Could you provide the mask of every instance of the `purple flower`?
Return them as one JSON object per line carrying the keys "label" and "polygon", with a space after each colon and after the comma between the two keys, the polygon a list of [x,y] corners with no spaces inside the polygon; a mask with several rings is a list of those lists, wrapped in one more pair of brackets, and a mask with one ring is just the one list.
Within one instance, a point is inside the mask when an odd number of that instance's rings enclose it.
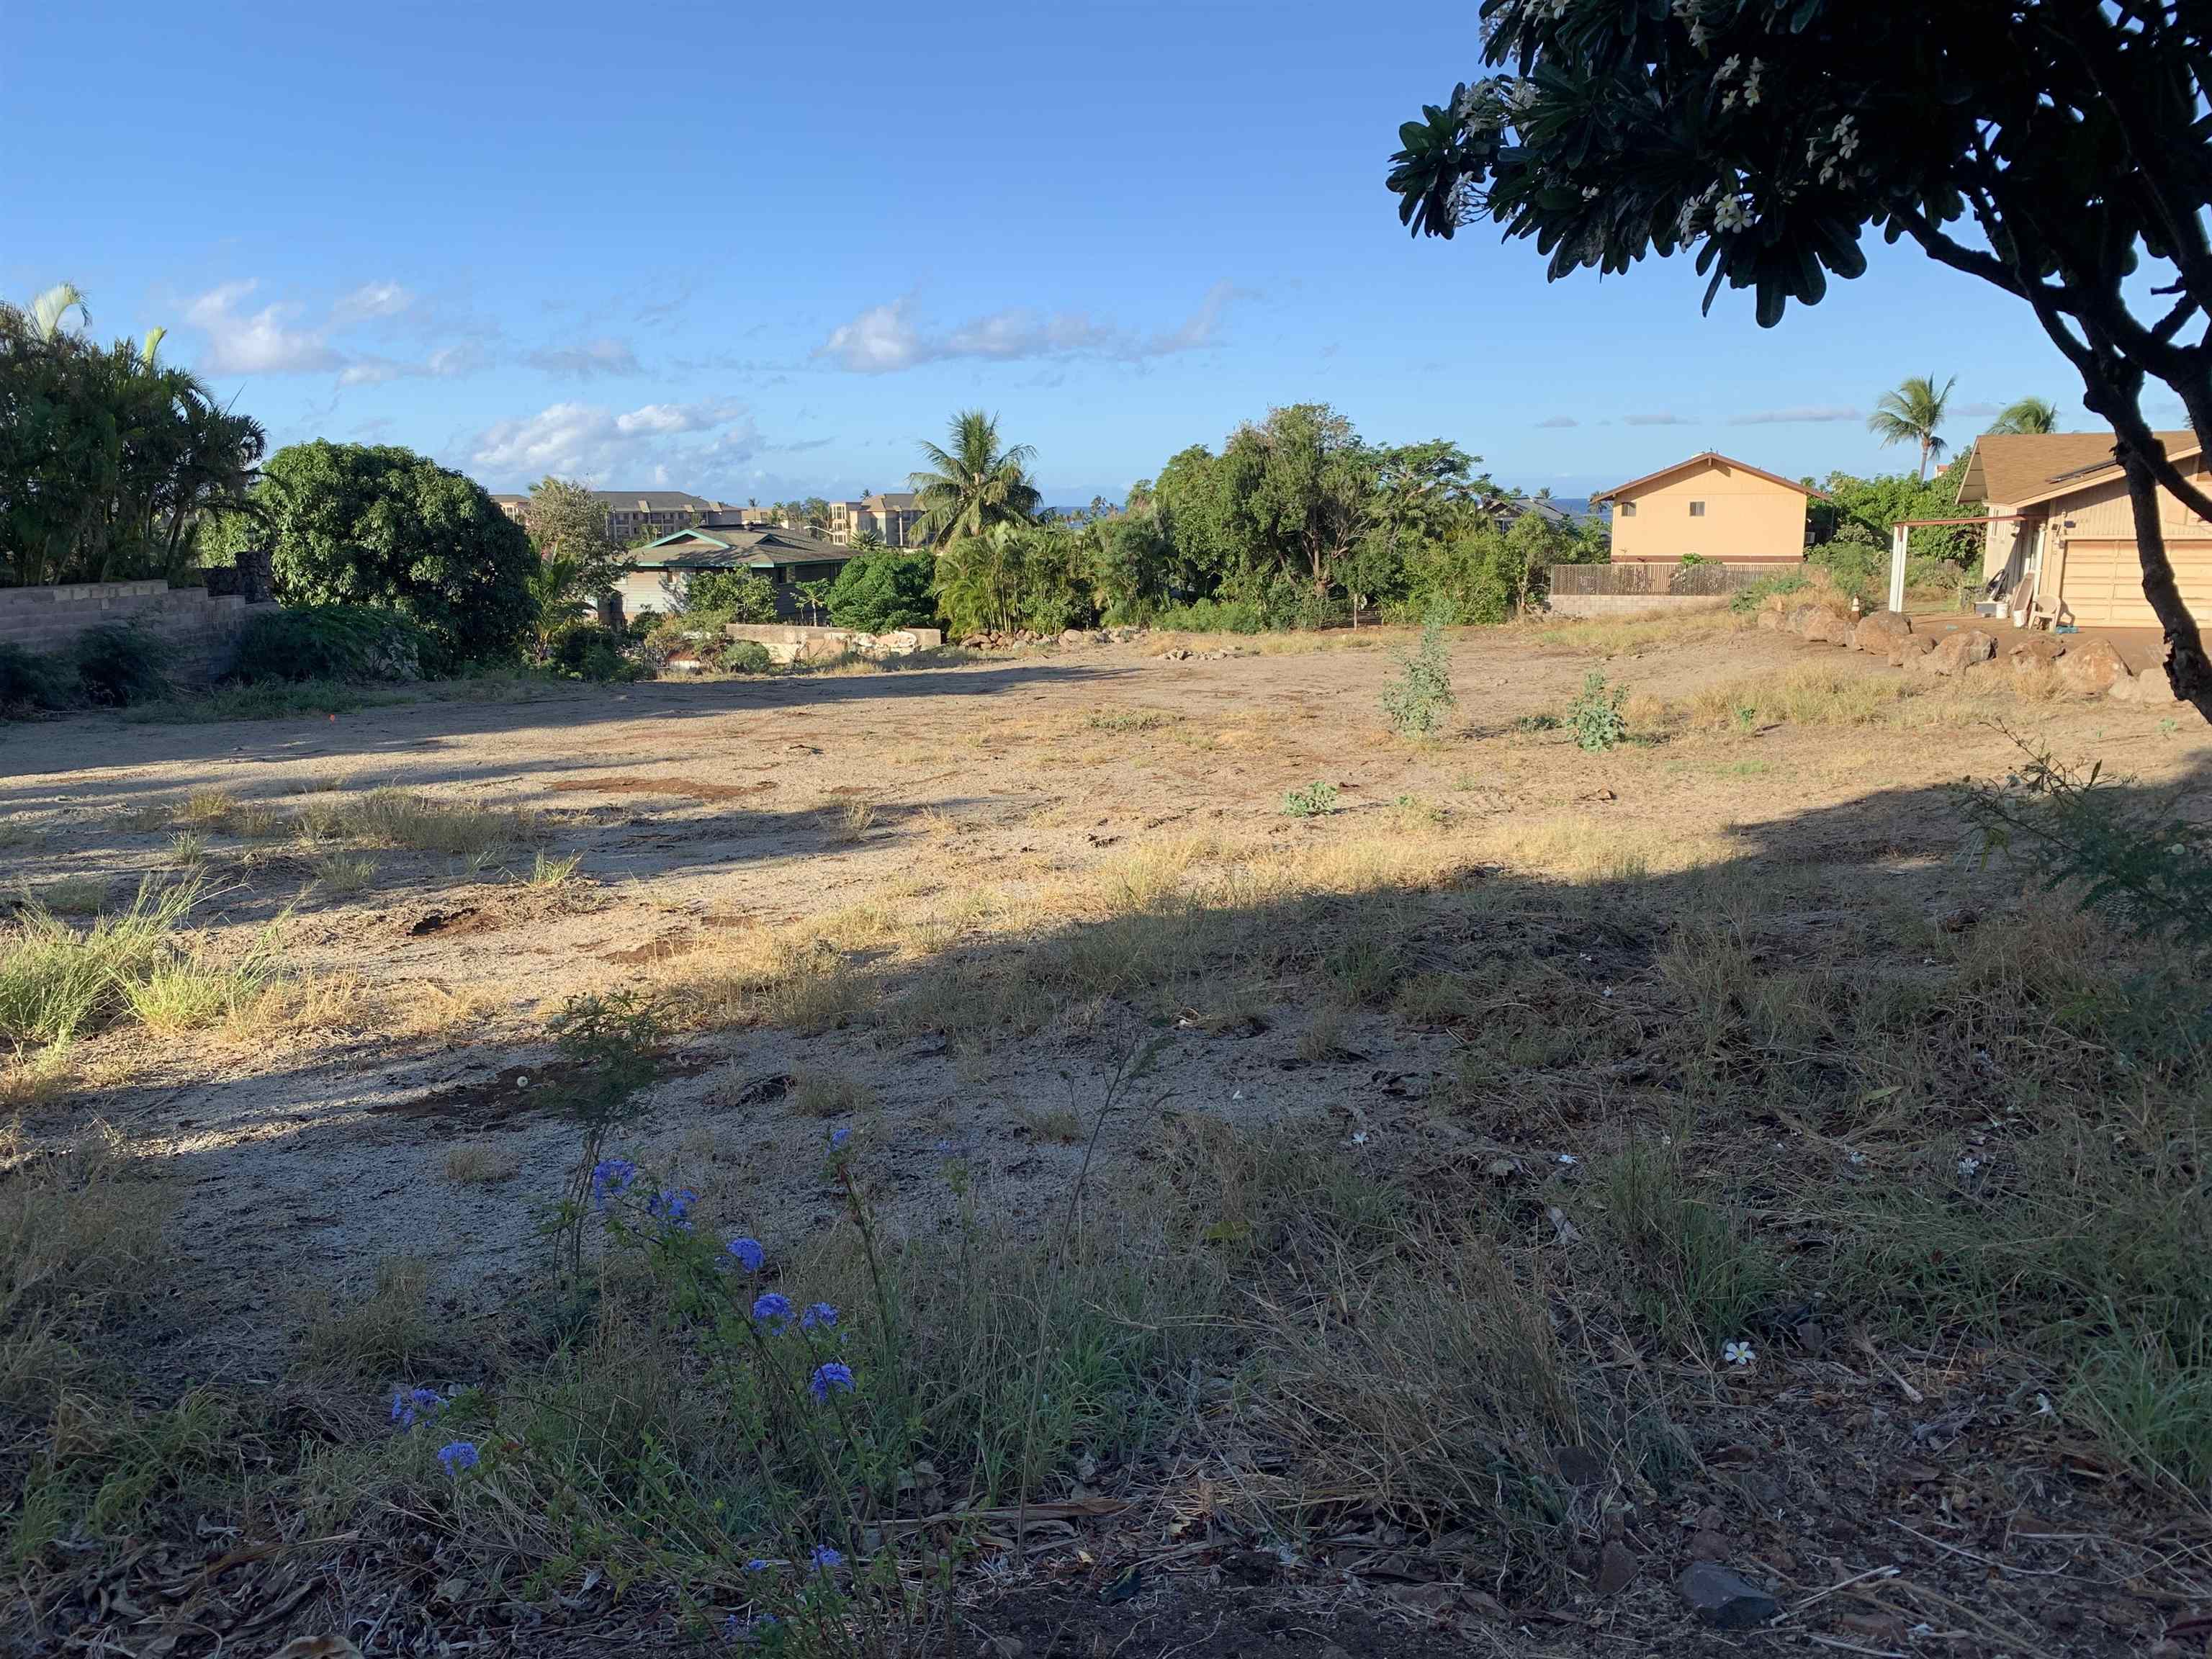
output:
{"label": "purple flower", "polygon": [[817,1302],[808,1306],[800,1316],[799,1323],[803,1329],[831,1328],[838,1323],[839,1311],[835,1305],[822,1302]]}
{"label": "purple flower", "polygon": [[450,1474],[457,1475],[459,1471],[477,1466],[480,1461],[478,1448],[471,1442],[458,1441],[441,1447],[435,1455]]}
{"label": "purple flower", "polygon": [[738,1237],[731,1239],[726,1247],[727,1252],[749,1273],[758,1273],[764,1264],[764,1250],[757,1241],[747,1237]]}
{"label": "purple flower", "polygon": [[603,1159],[594,1166],[592,1176],[592,1203],[595,1208],[603,1212],[607,1208],[611,1199],[623,1194],[635,1181],[638,1173],[636,1165],[629,1160],[619,1158]]}
{"label": "purple flower", "polygon": [[691,1224],[688,1213],[699,1197],[695,1190],[686,1188],[672,1191],[658,1191],[647,1200],[647,1215],[664,1220],[672,1230],[690,1231]]}
{"label": "purple flower", "polygon": [[849,1367],[842,1362],[831,1361],[820,1365],[814,1372],[810,1383],[810,1389],[817,1401],[826,1401],[832,1391],[852,1392],[855,1387],[854,1374]]}
{"label": "purple flower", "polygon": [[842,1565],[844,1559],[839,1552],[827,1546],[817,1546],[811,1552],[811,1559],[813,1565],[818,1570],[826,1571]]}
{"label": "purple flower", "polygon": [[841,1127],[830,1131],[828,1137],[828,1145],[832,1152],[842,1149],[849,1140],[851,1131],[849,1127]]}
{"label": "purple flower", "polygon": [[447,1403],[434,1389],[419,1388],[395,1392],[391,1408],[392,1420],[404,1429],[411,1429],[420,1416],[432,1415]]}
{"label": "purple flower", "polygon": [[757,1322],[779,1327],[792,1317],[793,1308],[788,1298],[780,1293],[769,1291],[757,1298],[751,1310],[753,1319]]}
{"label": "purple flower", "polygon": [[775,1564],[765,1559],[756,1558],[747,1561],[744,1569],[749,1574],[771,1571]]}

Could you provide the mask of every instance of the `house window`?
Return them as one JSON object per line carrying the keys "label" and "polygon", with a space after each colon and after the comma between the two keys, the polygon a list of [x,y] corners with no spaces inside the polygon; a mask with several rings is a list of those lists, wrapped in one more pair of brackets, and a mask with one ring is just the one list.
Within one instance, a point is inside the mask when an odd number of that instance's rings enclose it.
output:
{"label": "house window", "polygon": [[1689,503],[1689,515],[1694,518],[1700,518],[1705,515],[1705,502],[1702,501],[1693,501]]}
{"label": "house window", "polygon": [[1622,501],[1616,505],[1619,516],[1625,518],[1636,516],[1637,503],[1632,501]]}

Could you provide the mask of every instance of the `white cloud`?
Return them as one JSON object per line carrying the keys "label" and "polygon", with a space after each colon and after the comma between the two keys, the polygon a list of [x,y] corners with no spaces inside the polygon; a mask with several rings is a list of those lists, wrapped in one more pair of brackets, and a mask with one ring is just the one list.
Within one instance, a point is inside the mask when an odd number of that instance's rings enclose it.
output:
{"label": "white cloud", "polygon": [[340,374],[338,383],[342,387],[377,385],[404,378],[452,378],[476,372],[489,365],[489,355],[471,342],[441,347],[419,360],[399,360],[369,355],[358,356],[348,361]]}
{"label": "white cloud", "polygon": [[399,283],[387,281],[363,284],[339,298],[332,306],[331,320],[334,326],[343,327],[363,321],[392,318],[408,309],[414,303],[414,295]]}
{"label": "white cloud", "polygon": [[1579,423],[1574,416],[1560,415],[1548,417],[1535,423],[1538,429],[1570,428],[1577,427]]}
{"label": "white cloud", "polygon": [[662,483],[671,477],[693,478],[708,468],[741,463],[763,448],[762,438],[744,405],[723,400],[699,404],[651,404],[622,413],[574,400],[553,404],[530,416],[496,423],[470,441],[471,465],[487,474],[521,481],[551,474],[623,485]]}
{"label": "white cloud", "polygon": [[604,337],[574,348],[547,348],[526,354],[522,361],[529,366],[551,374],[584,380],[599,375],[631,376],[643,372],[633,349],[625,342]]}
{"label": "white cloud", "polygon": [[295,326],[291,320],[299,307],[275,303],[249,313],[238,308],[258,285],[251,280],[223,284],[192,300],[185,308],[185,322],[207,334],[209,346],[196,365],[204,372],[224,374],[313,373],[338,367],[343,359],[328,344],[324,331]]}
{"label": "white cloud", "polygon": [[1134,361],[1202,349],[1216,343],[1226,310],[1241,292],[1226,281],[1214,283],[1189,317],[1174,329],[1142,336],[1078,313],[1044,313],[1029,307],[1006,307],[942,331],[916,323],[911,295],[868,308],[833,331],[816,355],[830,358],[849,371],[872,374],[896,372],[933,362],[963,358],[1003,362],[1081,356]]}
{"label": "white cloud", "polygon": [[1817,423],[1853,422],[1862,418],[1861,411],[1852,407],[1835,405],[1808,405],[1749,412],[1734,416],[1731,424],[1745,425],[1792,423]]}
{"label": "white cloud", "polygon": [[1661,426],[1682,426],[1696,424],[1692,419],[1670,412],[1630,413],[1621,417],[1623,425],[1641,427]]}

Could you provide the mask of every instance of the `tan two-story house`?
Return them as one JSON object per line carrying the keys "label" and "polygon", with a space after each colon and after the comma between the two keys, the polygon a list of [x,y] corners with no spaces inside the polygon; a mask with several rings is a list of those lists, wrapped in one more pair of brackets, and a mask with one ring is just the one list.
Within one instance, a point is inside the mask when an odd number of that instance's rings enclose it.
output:
{"label": "tan two-story house", "polygon": [[1705,452],[1595,496],[1594,504],[1612,506],[1611,562],[1680,564],[1686,556],[1731,565],[1780,565],[1802,562],[1807,545],[1807,503],[1821,491],[1716,453]]}
{"label": "tan two-story house", "polygon": [[[2124,476],[2113,458],[2114,435],[2106,433],[1985,434],[1976,440],[1960,478],[1959,503],[1986,513],[1983,573],[1987,597],[2001,605],[2078,625],[2154,628],[2158,624],[2143,594],[2134,517]],[[2212,526],[2161,489],[2157,495],[2161,536],[2184,601],[2200,618],[2212,614]],[[2212,490],[2212,476],[2197,434],[2185,430],[2156,434],[2181,473]]]}

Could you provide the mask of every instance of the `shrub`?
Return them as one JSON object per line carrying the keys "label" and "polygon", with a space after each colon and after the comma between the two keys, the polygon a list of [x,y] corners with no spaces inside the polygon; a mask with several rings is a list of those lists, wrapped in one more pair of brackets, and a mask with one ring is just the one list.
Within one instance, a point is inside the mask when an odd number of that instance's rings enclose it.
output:
{"label": "shrub", "polygon": [[1382,708],[1394,729],[1402,737],[1425,737],[1437,730],[1456,702],[1451,689],[1447,652],[1440,623],[1432,618],[1424,626],[1418,651],[1402,659],[1401,675],[1387,683],[1382,696]]}
{"label": "shrub", "polygon": [[1299,817],[1319,816],[1334,811],[1339,801],[1340,793],[1336,786],[1328,781],[1316,781],[1285,793],[1281,809],[1285,815]]}
{"label": "shrub", "polygon": [[1261,605],[1251,600],[1224,600],[1206,598],[1160,611],[1154,618],[1154,626],[1163,630],[1253,635],[1267,631],[1270,623]]}
{"label": "shrub", "polygon": [[32,653],[15,645],[0,645],[0,715],[16,710],[53,709],[65,707],[70,690],[67,676],[52,659]]}
{"label": "shrub", "polygon": [[846,564],[830,588],[828,600],[831,621],[837,626],[869,633],[933,625],[937,612],[930,586],[934,574],[932,556],[884,552],[854,559]]}
{"label": "shrub", "polygon": [[1629,693],[1625,684],[1608,688],[1601,673],[1593,671],[1586,677],[1581,694],[1570,705],[1565,720],[1581,749],[1593,752],[1610,750],[1622,741],[1626,733],[1626,720],[1622,711]]}
{"label": "shrub", "polygon": [[769,579],[752,571],[716,570],[695,573],[687,578],[684,587],[684,620],[693,626],[720,626],[722,623],[763,623],[776,621],[775,587]]}
{"label": "shrub", "polygon": [[423,629],[396,612],[366,605],[335,604],[283,609],[252,618],[240,638],[233,674],[241,681],[376,680],[411,681],[422,678],[424,653],[436,649]]}
{"label": "shrub", "polygon": [[731,641],[722,647],[719,654],[718,664],[722,672],[734,673],[761,673],[769,672],[773,665],[773,660],[766,647],[757,641]]}
{"label": "shrub", "polygon": [[560,630],[551,641],[551,659],[556,669],[568,678],[602,683],[636,678],[640,671],[623,653],[624,636],[596,623],[577,623]]}
{"label": "shrub", "polygon": [[131,626],[119,623],[98,625],[79,636],[69,651],[82,700],[100,707],[123,707],[158,699],[167,693],[168,686],[161,669],[170,655],[167,644]]}
{"label": "shrub", "polygon": [[270,459],[254,495],[259,523],[223,526],[228,537],[258,538],[270,547],[277,596],[292,605],[367,605],[403,614],[418,624],[437,647],[425,670],[444,675],[462,662],[506,659],[514,655],[536,617],[529,579],[540,561],[526,534],[471,480],[404,448],[316,441],[288,447]]}
{"label": "shrub", "polygon": [[1808,578],[1799,571],[1785,571],[1760,578],[1736,592],[1729,599],[1730,609],[1739,614],[1749,615],[1757,611],[1766,598],[1799,592],[1810,585]]}

